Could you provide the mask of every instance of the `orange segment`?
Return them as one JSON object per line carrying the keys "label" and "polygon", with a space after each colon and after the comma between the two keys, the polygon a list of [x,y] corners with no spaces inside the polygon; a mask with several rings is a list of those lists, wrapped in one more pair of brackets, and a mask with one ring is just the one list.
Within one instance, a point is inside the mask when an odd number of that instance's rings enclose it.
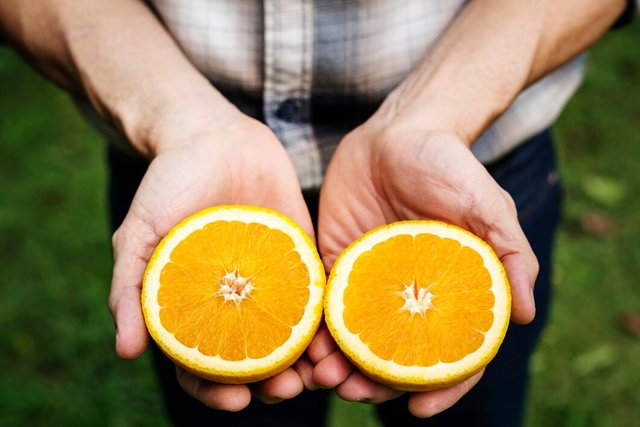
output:
{"label": "orange segment", "polygon": [[[304,312],[309,295],[308,285],[309,281],[309,272],[296,252],[289,252],[279,259],[275,260],[272,268],[261,271],[252,278],[255,288],[253,299],[259,307],[288,325],[294,325],[298,323]],[[286,285],[286,294],[281,290]],[[283,283],[283,278],[287,278],[286,283]]]}
{"label": "orange segment", "polygon": [[490,247],[467,231],[435,221],[409,221],[391,224],[371,231],[348,247],[334,264],[325,299],[325,317],[330,331],[345,354],[361,369],[375,379],[404,390],[428,389],[459,382],[476,372],[493,357],[504,335],[509,316],[510,296],[504,269]]}
{"label": "orange segment", "polygon": [[[246,335],[246,342],[256,344],[247,348],[247,352],[246,356],[253,358],[261,358],[267,356],[273,352],[273,350],[283,345],[291,334],[291,325],[286,323],[269,313],[260,308],[253,300],[249,299],[243,305],[239,311]],[[253,325],[250,327],[246,326]]]}
{"label": "orange segment", "polygon": [[[242,255],[245,249],[244,243],[245,241],[244,237],[248,225],[237,221],[216,221],[205,226],[202,233],[196,233],[196,235],[202,234],[202,240],[200,244],[208,246],[210,260],[220,262],[226,272],[232,272],[236,270],[238,260],[242,258]],[[175,259],[179,255],[172,253],[172,259]],[[196,262],[195,257],[191,257],[192,262]],[[187,248],[190,248],[190,244]]]}
{"label": "orange segment", "polygon": [[324,282],[323,268],[315,248],[304,231],[286,217],[267,209],[242,206],[224,206],[206,210],[187,219],[174,228],[156,249],[144,277],[142,299],[145,320],[152,336],[167,355],[179,364],[197,375],[217,381],[234,383],[252,381],[268,377],[286,368],[304,351],[318,326],[321,315],[321,300]]}

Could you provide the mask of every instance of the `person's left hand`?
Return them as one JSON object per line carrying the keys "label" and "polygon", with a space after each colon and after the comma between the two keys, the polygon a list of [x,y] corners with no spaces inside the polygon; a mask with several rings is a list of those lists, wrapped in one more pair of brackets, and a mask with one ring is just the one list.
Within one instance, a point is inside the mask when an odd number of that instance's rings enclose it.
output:
{"label": "person's left hand", "polygon": [[[510,196],[502,190],[463,142],[453,134],[412,129],[400,126],[384,127],[375,117],[348,134],[340,144],[329,166],[321,192],[318,236],[319,246],[326,270],[330,271],[336,258],[345,247],[365,232],[377,226],[399,220],[418,219],[436,219],[460,226],[473,232],[491,245],[504,265],[512,288],[512,320],[518,323],[529,323],[534,317],[533,285],[538,269],[537,261],[518,223],[516,209]],[[314,364],[314,378],[316,383],[324,387],[335,387],[338,395],[345,400],[378,403],[397,397],[402,393],[374,382],[352,367],[324,328],[317,335],[307,353]],[[431,416],[453,405],[480,380],[482,371],[462,383],[449,388],[426,392],[410,393],[409,409],[413,415],[421,417]]]}
{"label": "person's left hand", "polygon": [[[141,355],[148,343],[148,333],[142,313],[140,297],[143,274],[156,246],[176,223],[205,207],[235,204],[262,206],[277,210],[290,217],[313,238],[313,226],[300,189],[293,164],[275,134],[264,125],[233,110],[228,121],[202,120],[186,121],[183,117],[208,117],[208,110],[192,109],[188,115],[183,104],[180,110],[169,109],[170,114],[158,115],[163,131],[154,133],[155,154],[138,189],[124,221],[114,234],[113,241],[115,259],[109,305],[116,324],[116,353],[124,359],[134,359]],[[253,396],[264,403],[274,403],[292,398],[302,392],[304,387],[313,388],[312,368],[303,355],[295,365],[272,377],[249,385],[239,384],[221,384],[206,380],[177,367],[177,381],[184,391],[204,404],[218,410],[238,411],[248,406]]]}

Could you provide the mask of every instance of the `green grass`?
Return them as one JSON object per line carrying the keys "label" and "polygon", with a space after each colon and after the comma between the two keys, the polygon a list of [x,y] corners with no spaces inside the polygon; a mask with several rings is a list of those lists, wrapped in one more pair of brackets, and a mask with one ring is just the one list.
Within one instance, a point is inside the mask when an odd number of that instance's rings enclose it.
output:
{"label": "green grass", "polygon": [[118,360],[113,353],[113,325],[106,305],[110,279],[111,249],[105,202],[105,169],[102,140],[81,119],[66,95],[43,80],[18,61],[7,49],[0,50],[0,137],[0,269],[2,276],[0,290],[0,365],[4,368],[0,380],[0,425],[121,426],[148,425],[153,421],[162,421],[162,410],[147,358],[129,364]]}
{"label": "green grass", "polygon": [[[81,119],[66,95],[27,68],[8,49],[0,49],[0,272],[0,349],[0,426],[28,425],[107,426],[167,425],[148,357],[132,362],[119,361],[113,354],[113,325],[106,306],[110,279],[111,253],[105,201],[106,174],[103,142]],[[632,427],[640,417],[640,341],[623,333],[615,322],[620,312],[640,310],[640,200],[640,58],[637,47],[639,22],[632,27],[608,35],[593,51],[588,76],[580,92],[564,112],[555,130],[566,191],[566,207],[556,255],[555,297],[550,324],[532,364],[533,377],[527,426],[601,426]],[[375,426],[371,407],[335,401],[331,413],[332,426]],[[606,223],[604,229],[594,231],[584,225],[586,217],[595,215]]]}
{"label": "green grass", "polygon": [[[609,34],[592,52],[586,81],[578,94],[560,118],[555,134],[559,143],[561,167],[566,193],[564,216],[556,253],[554,285],[555,299],[551,316],[551,323],[543,337],[543,342],[533,361],[533,382],[528,426],[556,426],[560,427],[595,426],[636,427],[640,418],[640,364],[640,340],[631,338],[618,327],[617,319],[620,314],[629,311],[640,312],[640,199],[640,119],[640,58],[637,54],[639,22],[632,27]],[[599,232],[585,225],[585,218],[594,215],[605,219],[609,224]]]}

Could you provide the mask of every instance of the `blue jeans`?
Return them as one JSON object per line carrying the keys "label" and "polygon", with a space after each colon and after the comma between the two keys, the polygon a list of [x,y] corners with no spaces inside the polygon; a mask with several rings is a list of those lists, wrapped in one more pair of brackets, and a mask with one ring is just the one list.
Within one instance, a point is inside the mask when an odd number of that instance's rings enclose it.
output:
{"label": "blue jeans", "polygon": [[[427,420],[413,418],[407,411],[406,396],[377,406],[377,414],[386,426],[471,426],[516,427],[522,424],[527,386],[529,361],[547,317],[550,296],[551,256],[555,231],[559,219],[560,193],[550,132],[545,131],[528,140],[507,156],[487,168],[494,178],[515,200],[521,225],[540,263],[540,270],[535,289],[537,316],[532,324],[524,326],[511,324],[503,344],[495,359],[490,364],[480,382],[452,408]],[[275,405],[266,405],[254,400],[248,408],[238,413],[211,410],[185,394],[177,384],[174,365],[152,344],[153,358],[169,415],[175,425],[186,426],[216,425],[225,426],[325,426],[329,393],[325,390],[304,392],[295,399]],[[146,169],[146,163],[125,157],[112,150],[108,153],[111,176],[109,195],[113,229],[117,228],[124,218],[134,194]],[[317,218],[317,194],[309,192],[305,195],[312,217]]]}

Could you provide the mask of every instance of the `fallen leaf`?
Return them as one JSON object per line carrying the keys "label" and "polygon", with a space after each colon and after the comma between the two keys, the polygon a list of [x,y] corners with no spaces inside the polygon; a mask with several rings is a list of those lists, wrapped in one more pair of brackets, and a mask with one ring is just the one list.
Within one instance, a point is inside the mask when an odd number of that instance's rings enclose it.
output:
{"label": "fallen leaf", "polygon": [[631,336],[635,338],[640,339],[640,312],[635,312],[630,312],[622,313],[618,316],[617,321],[618,325],[622,331]]}
{"label": "fallen leaf", "polygon": [[604,238],[616,231],[617,227],[613,219],[605,213],[597,211],[589,211],[582,215],[580,219],[580,225],[583,232],[590,235],[600,238]]}

